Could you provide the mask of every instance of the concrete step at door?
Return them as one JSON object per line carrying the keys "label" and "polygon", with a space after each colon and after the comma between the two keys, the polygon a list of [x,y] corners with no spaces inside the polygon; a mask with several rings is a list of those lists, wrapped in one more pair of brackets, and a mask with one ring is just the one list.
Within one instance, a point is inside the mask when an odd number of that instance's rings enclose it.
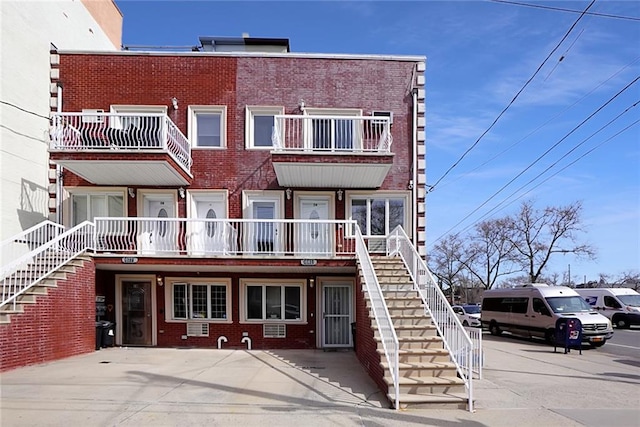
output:
{"label": "concrete step at door", "polygon": [[[399,361],[403,363],[445,363],[451,361],[448,350],[441,348],[404,349],[399,349]],[[380,347],[376,350],[381,356],[381,360],[385,358],[384,348]]]}
{"label": "concrete step at door", "polygon": [[[402,377],[407,377],[411,378],[416,377],[456,377],[456,366],[451,362],[400,362],[398,367],[399,375]],[[385,360],[380,364],[384,369],[389,370],[389,365]]]}

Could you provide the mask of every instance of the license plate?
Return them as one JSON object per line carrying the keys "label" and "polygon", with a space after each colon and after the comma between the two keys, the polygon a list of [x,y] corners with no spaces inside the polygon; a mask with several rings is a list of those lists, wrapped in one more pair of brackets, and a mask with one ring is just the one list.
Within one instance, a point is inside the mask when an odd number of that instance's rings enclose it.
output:
{"label": "license plate", "polygon": [[594,337],[596,338],[592,338],[591,341],[594,342],[598,342],[603,341],[603,338],[601,337]]}

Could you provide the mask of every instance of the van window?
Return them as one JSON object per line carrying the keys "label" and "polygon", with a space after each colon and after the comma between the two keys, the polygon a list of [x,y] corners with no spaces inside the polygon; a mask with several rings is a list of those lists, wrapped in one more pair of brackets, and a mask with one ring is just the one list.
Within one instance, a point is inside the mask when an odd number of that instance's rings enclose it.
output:
{"label": "van window", "polygon": [[590,305],[580,296],[563,296],[561,297],[547,297],[546,300],[553,312],[558,313],[590,312],[592,309]]}
{"label": "van window", "polygon": [[606,307],[610,307],[616,309],[622,308],[621,307],[621,306],[617,300],[613,297],[609,296],[604,296],[604,304]]}
{"label": "van window", "polygon": [[541,298],[533,298],[532,304],[533,308],[533,311],[540,314],[548,316],[551,316],[551,314]]}
{"label": "van window", "polygon": [[484,298],[482,304],[482,311],[496,311],[500,312],[523,313],[527,313],[528,297],[494,297],[492,298]]}
{"label": "van window", "polygon": [[631,295],[618,295],[618,299],[624,304],[629,306],[640,307],[640,294],[633,294]]}

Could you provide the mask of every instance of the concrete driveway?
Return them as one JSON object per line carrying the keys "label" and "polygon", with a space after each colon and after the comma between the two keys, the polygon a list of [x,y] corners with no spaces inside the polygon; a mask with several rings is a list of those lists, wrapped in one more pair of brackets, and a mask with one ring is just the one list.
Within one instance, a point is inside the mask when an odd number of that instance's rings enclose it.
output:
{"label": "concrete driveway", "polygon": [[108,348],[94,353],[45,364],[13,370],[1,375],[0,422],[1,426],[174,426],[197,425],[222,426],[433,426],[447,427],[478,426],[551,426],[640,427],[640,359],[618,359],[594,349],[564,354],[540,342],[503,337],[487,337],[484,342],[485,360],[484,379],[474,381],[475,413],[457,409],[414,409],[399,411],[388,409],[388,404],[361,366],[352,351],[277,350],[267,351],[143,348]]}

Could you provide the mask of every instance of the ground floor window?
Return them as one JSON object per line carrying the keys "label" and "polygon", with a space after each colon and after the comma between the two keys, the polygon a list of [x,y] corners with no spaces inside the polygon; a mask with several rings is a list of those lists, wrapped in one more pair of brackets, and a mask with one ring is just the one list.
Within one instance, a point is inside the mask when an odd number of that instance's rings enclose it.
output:
{"label": "ground floor window", "polygon": [[381,195],[362,196],[356,195],[349,198],[350,218],[357,221],[363,235],[366,236],[384,236],[391,232],[398,225],[402,226],[407,232],[408,226],[408,212],[407,207],[408,201],[407,197],[402,195],[395,196]]}
{"label": "ground floor window", "polygon": [[172,319],[177,320],[230,320],[230,284],[226,282],[199,282],[175,281],[170,284],[170,292],[172,312]]}
{"label": "ground floor window", "polygon": [[299,281],[275,282],[262,282],[251,280],[241,282],[242,291],[243,297],[242,296],[243,319],[247,321],[302,321],[305,309],[304,304],[304,282]]}

